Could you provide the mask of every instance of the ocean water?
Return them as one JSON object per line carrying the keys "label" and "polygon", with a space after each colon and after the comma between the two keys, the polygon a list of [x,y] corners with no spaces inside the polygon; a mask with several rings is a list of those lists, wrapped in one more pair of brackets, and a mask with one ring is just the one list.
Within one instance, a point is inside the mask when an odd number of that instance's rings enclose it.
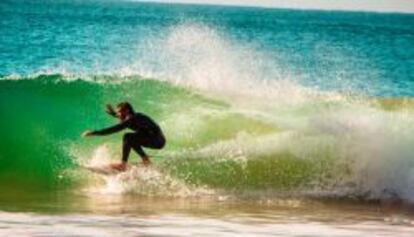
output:
{"label": "ocean water", "polygon": [[[112,236],[121,234],[128,236],[319,236],[411,236],[414,225],[414,157],[412,148],[414,143],[414,15],[353,12],[317,11],[106,1],[49,0],[41,1],[0,1],[0,215],[0,236]],[[134,165],[125,173],[109,176],[94,174],[81,167],[103,165],[120,159],[122,133],[106,137],[83,139],[79,136],[84,130],[102,128],[116,122],[104,113],[104,104],[130,100],[137,110],[148,114],[160,123],[168,140],[166,148],[160,151],[147,150],[153,156],[154,166],[148,169]],[[130,162],[136,165],[137,155],[131,154]]]}

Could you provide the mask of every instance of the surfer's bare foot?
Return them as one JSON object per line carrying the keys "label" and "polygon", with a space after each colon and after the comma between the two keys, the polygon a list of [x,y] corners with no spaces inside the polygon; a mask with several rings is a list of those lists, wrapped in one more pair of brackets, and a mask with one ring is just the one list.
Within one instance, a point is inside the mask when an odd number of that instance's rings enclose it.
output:
{"label": "surfer's bare foot", "polygon": [[115,170],[121,171],[125,171],[127,166],[126,163],[118,163],[114,164],[111,164],[110,167]]}
{"label": "surfer's bare foot", "polygon": [[149,157],[143,157],[142,160],[142,164],[145,166],[150,166],[151,164],[151,160],[150,162]]}

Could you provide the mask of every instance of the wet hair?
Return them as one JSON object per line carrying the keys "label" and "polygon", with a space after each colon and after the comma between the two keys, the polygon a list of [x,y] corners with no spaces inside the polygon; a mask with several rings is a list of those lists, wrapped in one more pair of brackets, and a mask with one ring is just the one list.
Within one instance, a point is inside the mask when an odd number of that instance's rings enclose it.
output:
{"label": "wet hair", "polygon": [[127,102],[122,102],[118,104],[117,107],[117,108],[124,109],[128,110],[129,113],[134,113],[134,110],[131,104]]}

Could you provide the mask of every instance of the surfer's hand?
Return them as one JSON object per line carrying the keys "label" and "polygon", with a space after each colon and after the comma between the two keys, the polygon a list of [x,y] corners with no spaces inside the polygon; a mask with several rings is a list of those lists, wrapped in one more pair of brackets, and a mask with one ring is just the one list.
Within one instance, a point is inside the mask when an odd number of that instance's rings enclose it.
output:
{"label": "surfer's hand", "polygon": [[93,132],[89,130],[88,130],[84,132],[83,132],[81,136],[84,137],[88,137],[93,136]]}
{"label": "surfer's hand", "polygon": [[116,114],[111,104],[107,104],[106,107],[106,113],[112,116],[115,116],[116,118]]}

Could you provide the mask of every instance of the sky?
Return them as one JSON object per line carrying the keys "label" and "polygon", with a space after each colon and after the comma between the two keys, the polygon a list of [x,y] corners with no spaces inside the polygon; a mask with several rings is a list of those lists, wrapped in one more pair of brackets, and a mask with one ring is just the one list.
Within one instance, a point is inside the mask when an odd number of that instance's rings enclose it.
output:
{"label": "sky", "polygon": [[414,13],[414,0],[145,0],[148,1],[176,3],[188,3],[211,4],[239,5],[248,6],[260,6],[264,7],[287,8],[314,9],[322,9],[329,10],[333,9],[338,10],[370,11],[391,12],[403,12]]}

